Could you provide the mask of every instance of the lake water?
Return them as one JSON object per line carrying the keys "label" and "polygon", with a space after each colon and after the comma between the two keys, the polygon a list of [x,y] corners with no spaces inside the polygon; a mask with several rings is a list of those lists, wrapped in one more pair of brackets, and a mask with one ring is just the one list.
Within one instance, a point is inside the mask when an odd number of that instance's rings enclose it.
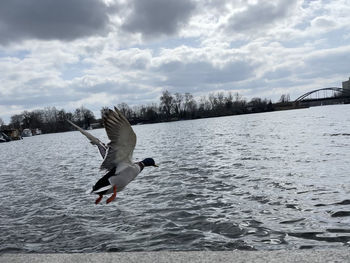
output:
{"label": "lake water", "polygon": [[[97,150],[78,131],[29,137],[23,140],[0,144],[0,230],[0,252],[88,252],[121,251],[192,250],[249,250],[350,248],[350,105],[335,105],[296,110],[177,122],[133,126],[139,140],[134,153],[135,161],[148,157],[154,157],[159,168],[147,168],[123,191],[118,194],[115,202],[107,205],[104,198],[100,205],[93,204],[97,196],[86,193],[102,174],[98,168],[102,160]],[[104,129],[90,131],[107,143]]]}

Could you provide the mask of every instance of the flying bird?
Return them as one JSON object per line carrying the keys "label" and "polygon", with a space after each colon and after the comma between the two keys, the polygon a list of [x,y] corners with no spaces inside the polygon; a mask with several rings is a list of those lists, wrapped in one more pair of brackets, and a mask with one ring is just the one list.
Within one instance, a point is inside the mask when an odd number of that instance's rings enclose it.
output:
{"label": "flying bird", "polygon": [[103,161],[100,167],[101,170],[106,170],[107,172],[103,177],[96,182],[92,189],[92,193],[99,195],[95,202],[96,205],[101,201],[104,195],[108,194],[112,194],[106,201],[107,204],[113,201],[116,197],[117,192],[121,191],[147,166],[151,166],[158,167],[153,158],[147,158],[140,162],[133,162],[132,159],[133,152],[136,144],[136,136],[130,124],[123,114],[114,106],[114,111],[109,109],[104,112],[102,117],[104,126],[108,137],[110,141],[107,145],[100,141],[100,140],[78,126],[68,120],[67,121],[76,128],[89,139],[91,144],[96,145],[103,159]]}

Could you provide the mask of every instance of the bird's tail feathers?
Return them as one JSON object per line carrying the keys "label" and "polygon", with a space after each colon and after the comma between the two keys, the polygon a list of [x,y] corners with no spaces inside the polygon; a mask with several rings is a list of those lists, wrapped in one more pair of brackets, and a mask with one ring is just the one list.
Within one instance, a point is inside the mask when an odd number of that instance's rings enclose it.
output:
{"label": "bird's tail feathers", "polygon": [[106,185],[108,186],[105,186],[95,190],[93,190],[89,193],[93,193],[97,194],[101,192],[107,191],[114,186],[110,185]]}

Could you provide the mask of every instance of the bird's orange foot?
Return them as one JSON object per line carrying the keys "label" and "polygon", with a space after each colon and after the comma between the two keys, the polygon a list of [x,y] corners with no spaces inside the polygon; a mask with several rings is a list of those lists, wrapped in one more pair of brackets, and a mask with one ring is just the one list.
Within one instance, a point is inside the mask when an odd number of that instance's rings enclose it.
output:
{"label": "bird's orange foot", "polygon": [[107,204],[111,202],[116,198],[117,190],[116,186],[113,187],[113,192],[112,196],[108,198],[106,202]]}
{"label": "bird's orange foot", "polygon": [[99,195],[99,196],[95,201],[96,206],[102,199],[103,197],[103,195]]}

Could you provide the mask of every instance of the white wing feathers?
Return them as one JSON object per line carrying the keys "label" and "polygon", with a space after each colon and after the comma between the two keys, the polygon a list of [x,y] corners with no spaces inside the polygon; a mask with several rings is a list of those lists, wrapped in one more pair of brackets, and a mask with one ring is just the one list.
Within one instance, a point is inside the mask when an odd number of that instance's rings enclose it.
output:
{"label": "white wing feathers", "polygon": [[66,121],[68,122],[77,129],[90,140],[91,144],[96,145],[102,144],[102,143],[99,139],[95,137],[78,126],[72,122],[68,120]]}
{"label": "white wing feathers", "polygon": [[132,156],[136,143],[136,136],[129,122],[117,108],[115,108],[115,111],[109,110],[105,113],[103,117],[103,121],[106,131],[107,135],[110,140],[108,144],[108,149],[105,157],[101,165],[100,169],[105,169],[110,170],[118,166],[118,164],[122,162],[131,163]]}
{"label": "white wing feathers", "polygon": [[103,143],[97,138],[92,135],[88,132],[84,130],[70,121],[68,120],[67,120],[70,124],[76,128],[84,135],[90,140],[90,143],[97,146],[100,153],[103,159],[105,157],[107,149],[106,145]]}

